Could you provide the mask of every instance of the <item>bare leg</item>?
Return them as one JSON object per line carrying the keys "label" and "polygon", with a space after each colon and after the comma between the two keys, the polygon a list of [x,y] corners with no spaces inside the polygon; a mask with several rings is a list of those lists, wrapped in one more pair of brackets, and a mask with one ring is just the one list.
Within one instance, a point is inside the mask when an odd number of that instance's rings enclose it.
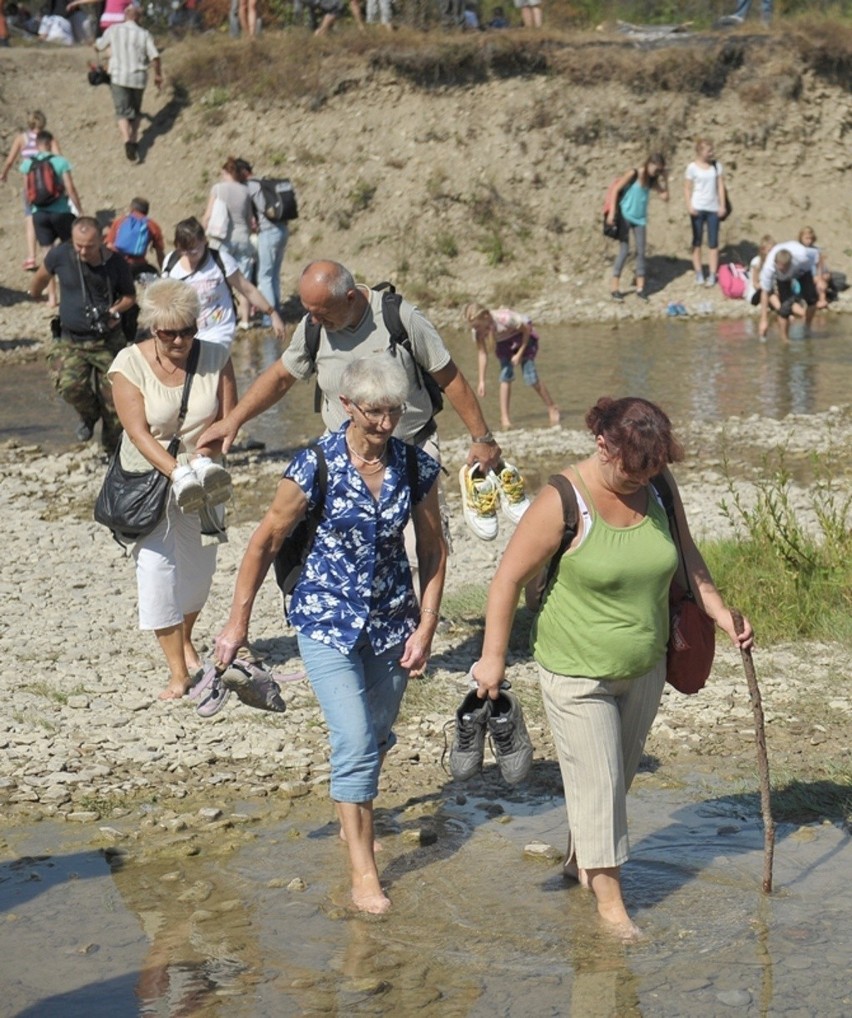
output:
{"label": "bare leg", "polygon": [[551,426],[558,426],[560,422],[560,411],[553,401],[544,383],[540,381],[534,383],[532,387],[542,400],[548,410],[549,422]]}
{"label": "bare leg", "polygon": [[317,36],[321,36],[327,34],[337,20],[337,15],[328,13],[324,15],[322,20],[319,26],[314,33]]}
{"label": "bare leg", "polygon": [[816,313],[817,307],[816,305],[808,305],[805,314],[805,335],[809,337],[811,330],[811,326]]}
{"label": "bare leg", "polygon": [[131,121],[126,118],[118,118],[117,123],[118,129],[123,142],[126,143],[134,140],[133,137]]}
{"label": "bare leg", "polygon": [[170,679],[166,689],[159,694],[159,699],[167,700],[178,699],[184,695],[188,689],[191,681],[188,673],[184,649],[184,622],[174,626],[155,630],[155,634],[166,659],[170,672]]}
{"label": "bare leg", "polygon": [[182,629],[184,658],[186,667],[189,672],[196,671],[201,665],[200,657],[192,642],[192,631],[200,612],[194,612],[185,615]]}
{"label": "bare leg", "polygon": [[645,288],[645,276],[636,276],[636,292],[643,292]]}
{"label": "bare leg", "polygon": [[358,910],[372,914],[382,914],[390,908],[391,903],[381,888],[374,852],[373,802],[363,803],[335,803],[344,838],[348,848],[350,858],[352,887],[351,895],[353,903]]}
{"label": "bare leg", "polygon": [[350,0],[350,8],[354,19],[358,27],[361,31],[365,31],[365,23],[360,1],[361,0]]}
{"label": "bare leg", "polygon": [[37,254],[37,245],[33,219],[32,215],[27,215],[25,219],[26,255],[27,259],[35,262]]}
{"label": "bare leg", "polygon": [[708,249],[708,264],[709,272],[715,276],[718,272],[719,254],[719,248],[712,249]]}
{"label": "bare leg", "polygon": [[504,430],[509,430],[512,426],[510,415],[510,406],[511,382],[500,382],[499,397],[501,420],[501,425]]}
{"label": "bare leg", "polygon": [[692,247],[692,261],[694,270],[696,274],[703,273],[703,269],[701,253],[701,247]]}
{"label": "bare leg", "polygon": [[529,8],[531,11],[531,26],[537,28],[542,28],[542,12],[540,6]]}
{"label": "bare leg", "polygon": [[634,939],[640,936],[640,931],[628,915],[623,901],[620,880],[620,867],[607,867],[609,868],[590,869],[586,872],[590,886],[597,899],[597,909],[600,916],[609,926],[615,934],[624,939]]}

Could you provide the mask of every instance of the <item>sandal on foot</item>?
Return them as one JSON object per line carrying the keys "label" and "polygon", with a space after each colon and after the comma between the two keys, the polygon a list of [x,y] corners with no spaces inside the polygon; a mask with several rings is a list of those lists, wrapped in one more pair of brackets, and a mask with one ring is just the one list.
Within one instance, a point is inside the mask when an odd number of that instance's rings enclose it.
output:
{"label": "sandal on foot", "polygon": [[23,269],[26,271],[36,271],[37,266],[35,259],[28,258],[23,261]]}

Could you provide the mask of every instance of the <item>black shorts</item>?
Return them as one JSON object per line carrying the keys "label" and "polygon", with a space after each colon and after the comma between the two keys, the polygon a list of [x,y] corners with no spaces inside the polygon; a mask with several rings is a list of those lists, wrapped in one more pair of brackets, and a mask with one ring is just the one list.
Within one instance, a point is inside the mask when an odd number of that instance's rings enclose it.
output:
{"label": "black shorts", "polygon": [[35,209],[32,216],[35,233],[38,244],[42,247],[51,247],[58,240],[62,242],[70,240],[71,236],[71,231],[75,218],[74,214],[70,212],[56,212],[46,211]]}
{"label": "black shorts", "polygon": [[802,301],[809,306],[815,306],[819,300],[814,279],[812,272],[806,272],[795,278],[799,285],[800,294],[793,294],[793,280],[778,280],[776,285],[778,294],[782,304],[781,317],[790,317],[791,310],[787,310],[793,302]]}

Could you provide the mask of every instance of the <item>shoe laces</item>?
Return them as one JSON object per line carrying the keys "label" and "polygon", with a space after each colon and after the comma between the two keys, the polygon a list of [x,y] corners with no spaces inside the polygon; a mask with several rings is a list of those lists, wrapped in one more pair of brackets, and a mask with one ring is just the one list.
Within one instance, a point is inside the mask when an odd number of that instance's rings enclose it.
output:
{"label": "shoe laces", "polygon": [[511,503],[518,503],[524,500],[526,496],[524,483],[523,479],[516,469],[505,468],[500,475],[500,483],[504,494]]}
{"label": "shoe laces", "polygon": [[471,474],[468,474],[467,485],[468,501],[471,507],[480,515],[490,515],[496,513],[497,507],[497,491],[493,484],[490,484],[486,481],[475,481]]}
{"label": "shoe laces", "polygon": [[496,754],[506,754],[511,753],[514,749],[514,724],[507,720],[499,720],[491,726],[490,731],[492,738],[492,751]]}

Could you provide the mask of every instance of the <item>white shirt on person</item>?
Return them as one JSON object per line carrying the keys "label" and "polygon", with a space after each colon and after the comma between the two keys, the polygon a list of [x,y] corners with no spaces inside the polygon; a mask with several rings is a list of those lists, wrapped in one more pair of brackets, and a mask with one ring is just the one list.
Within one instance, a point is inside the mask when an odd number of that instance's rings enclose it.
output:
{"label": "white shirt on person", "polygon": [[[209,250],[195,271],[188,271],[177,258],[168,273],[168,277],[184,281],[194,288],[202,305],[198,321],[198,338],[230,348],[233,342],[237,321],[231,291],[226,279],[239,271],[238,265],[227,251],[220,249],[218,253],[225,270],[225,277]],[[168,265],[170,256],[165,260]]]}
{"label": "white shirt on person", "polygon": [[[815,248],[810,248],[797,241],[790,241],[777,244],[769,251],[761,269],[760,282],[761,289],[767,293],[771,293],[777,281],[786,281],[815,271],[819,256],[819,251]],[[788,251],[792,257],[789,270],[785,272],[779,271],[775,264],[776,255],[783,250]]]}
{"label": "white shirt on person", "polygon": [[688,166],[685,173],[685,179],[692,181],[693,186],[691,198],[692,207],[697,211],[720,212],[718,196],[718,178],[723,175],[723,168],[721,162],[715,161],[715,169],[713,164],[706,168],[702,168],[692,161]]}

